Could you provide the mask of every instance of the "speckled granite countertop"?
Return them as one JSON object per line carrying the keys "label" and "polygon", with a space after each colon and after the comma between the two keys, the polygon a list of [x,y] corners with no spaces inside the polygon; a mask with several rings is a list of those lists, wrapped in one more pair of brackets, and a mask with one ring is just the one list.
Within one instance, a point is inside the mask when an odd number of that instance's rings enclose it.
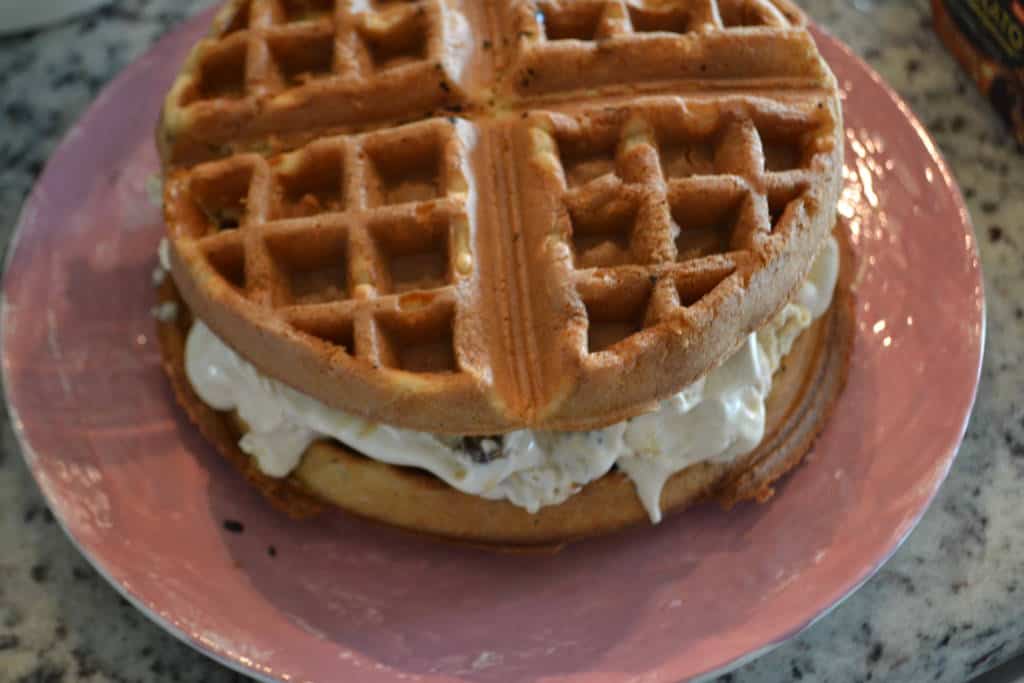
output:
{"label": "speckled granite countertop", "polygon": [[[1024,346],[1019,340],[1024,334],[1024,154],[1014,153],[1000,124],[932,34],[927,0],[804,0],[810,13],[867,59],[908,101],[936,138],[964,189],[979,237],[988,301],[988,347],[979,397],[963,448],[951,475],[916,532],[874,579],[802,636],[721,680],[736,683],[790,681],[935,681],[960,683],[1024,650]],[[126,603],[95,573],[61,533],[21,461],[4,414],[0,462],[0,681],[210,681],[245,680],[175,641]],[[186,15],[208,4],[209,0],[121,0],[106,9],[47,30],[0,39],[0,241],[6,249],[21,204],[54,145],[107,80]]]}

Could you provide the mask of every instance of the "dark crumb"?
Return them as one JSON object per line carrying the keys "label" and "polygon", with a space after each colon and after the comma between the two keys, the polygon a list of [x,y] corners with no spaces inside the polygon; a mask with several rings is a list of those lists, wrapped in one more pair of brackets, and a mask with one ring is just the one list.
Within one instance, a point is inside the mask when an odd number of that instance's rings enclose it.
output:
{"label": "dark crumb", "polygon": [[989,235],[990,241],[994,242],[998,242],[1002,239],[1003,235],[1003,231],[1001,227],[997,225],[993,225],[989,227]]}
{"label": "dark crumb", "polygon": [[658,279],[657,275],[652,274],[650,275],[649,276],[649,281],[651,285],[655,285],[657,283]]}
{"label": "dark crumb", "polygon": [[457,119],[453,116],[450,116],[446,118],[449,122],[449,123],[453,124],[453,125],[457,123]]}
{"label": "dark crumb", "polygon": [[990,214],[994,213],[998,210],[998,206],[997,202],[991,201],[983,201],[980,206],[982,212],[986,214]]}
{"label": "dark crumb", "polygon": [[454,113],[461,113],[463,110],[463,106],[458,104],[453,104],[446,107],[447,110]]}
{"label": "dark crumb", "polygon": [[532,80],[536,77],[536,73],[535,69],[531,68],[527,68],[525,73],[520,79],[520,83],[521,87],[525,89],[529,87]]}
{"label": "dark crumb", "polygon": [[959,133],[965,128],[966,124],[966,120],[963,116],[958,114],[953,117],[951,121],[951,129],[953,133]]}
{"label": "dark crumb", "polygon": [[520,233],[516,232],[512,234],[512,238],[513,243],[517,242],[520,238]]}
{"label": "dark crumb", "polygon": [[529,115],[528,112],[525,111],[521,113],[521,119],[527,119]]}
{"label": "dark crumb", "polygon": [[241,522],[234,520],[225,520],[223,523],[223,528],[228,531],[232,533],[240,533],[244,532],[244,526]]}
{"label": "dark crumb", "polygon": [[915,73],[920,70],[921,64],[919,60],[915,59],[909,59],[906,63],[906,69],[908,73]]}
{"label": "dark crumb", "polygon": [[488,40],[484,40],[482,43],[482,48],[485,50],[490,50],[493,46],[492,41]]}
{"label": "dark crumb", "polygon": [[33,581],[37,583],[42,583],[47,580],[49,573],[49,569],[46,565],[36,564],[30,568],[30,574]]}
{"label": "dark crumb", "polygon": [[501,456],[502,452],[502,437],[499,435],[489,437],[485,436],[469,436],[463,437],[456,448],[466,454],[474,463],[485,464]]}
{"label": "dark crumb", "polygon": [[701,63],[699,69],[702,72],[706,72],[707,70],[707,64]]}
{"label": "dark crumb", "polygon": [[274,545],[270,545],[267,549],[267,553],[269,557],[273,558],[277,556],[277,550],[275,546]]}
{"label": "dark crumb", "polygon": [[447,93],[451,91],[451,89],[449,85],[446,81],[441,81],[439,84],[440,89]]}

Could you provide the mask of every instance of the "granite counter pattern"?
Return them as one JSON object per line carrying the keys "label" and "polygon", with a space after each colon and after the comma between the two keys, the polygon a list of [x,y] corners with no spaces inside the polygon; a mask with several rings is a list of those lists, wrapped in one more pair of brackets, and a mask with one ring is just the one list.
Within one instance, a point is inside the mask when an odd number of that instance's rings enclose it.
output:
{"label": "granite counter pattern", "polygon": [[[853,47],[899,91],[933,134],[961,184],[975,223],[984,268],[988,319],[986,356],[979,396],[962,450],[950,476],[918,528],[880,573],[846,602],[794,640],[718,681],[735,683],[900,681],[960,683],[1024,650],[1024,363],[1024,205],[1024,154],[1016,152],[999,122],[931,32],[928,1],[805,0],[809,14]],[[197,654],[164,633],[117,595],[63,536],[22,463],[4,413],[0,451],[0,682],[139,681],[146,683],[249,680]],[[163,33],[210,0],[121,0],[95,13],[40,31],[0,39],[0,242],[6,251],[20,206],[55,144],[107,81]]]}

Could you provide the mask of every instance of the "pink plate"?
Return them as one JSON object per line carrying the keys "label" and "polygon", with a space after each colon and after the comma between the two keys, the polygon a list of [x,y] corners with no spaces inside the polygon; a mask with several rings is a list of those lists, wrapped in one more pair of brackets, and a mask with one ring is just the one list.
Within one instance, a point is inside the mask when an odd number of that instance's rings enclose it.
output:
{"label": "pink plate", "polygon": [[[26,460],[68,535],[113,585],[170,632],[223,663],[267,680],[459,681],[673,682],[730,667],[796,634],[873,574],[916,524],[950,467],[973,401],[982,353],[984,309],[980,269],[969,219],[953,179],[921,124],[870,69],[830,36],[817,36],[847,95],[847,185],[840,208],[859,257],[858,328],[849,384],[808,465],[794,472],[767,506],[744,505],[728,514],[708,505],[660,525],[572,546],[554,556],[502,556],[415,538],[337,514],[298,524],[274,512],[208,447],[178,409],[158,364],[150,281],[162,228],[159,212],[147,198],[146,180],[158,167],[151,136],[161,99],[187,49],[205,31],[206,14],[172,34],[115,80],[66,138],[26,203],[4,281],[3,368],[10,409]],[[224,529],[227,519],[244,522],[242,534]]]}

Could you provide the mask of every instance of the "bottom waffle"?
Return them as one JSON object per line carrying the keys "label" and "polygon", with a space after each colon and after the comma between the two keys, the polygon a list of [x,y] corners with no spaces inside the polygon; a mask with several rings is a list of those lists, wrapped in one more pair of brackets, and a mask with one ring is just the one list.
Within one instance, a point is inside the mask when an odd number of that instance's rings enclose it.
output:
{"label": "bottom waffle", "polygon": [[[633,483],[616,468],[561,504],[545,507],[533,514],[506,501],[495,501],[462,493],[429,474],[412,468],[398,467],[372,460],[334,441],[320,440],[308,448],[299,467],[286,479],[266,477],[237,445],[245,427],[233,413],[218,412],[203,403],[193,391],[185,374],[184,347],[192,320],[169,277],[158,291],[161,302],[178,304],[176,320],[158,322],[164,368],[171,380],[177,398],[201,433],[275,505],[291,516],[301,518],[315,514],[331,504],[363,517],[409,530],[471,543],[513,547],[550,546],[575,539],[607,533],[647,520],[648,516],[635,493]],[[701,501],[716,500],[727,507],[746,500],[766,501],[773,493],[773,484],[803,460],[826,421],[845,382],[854,329],[849,246],[843,245],[840,277],[830,310],[802,333],[776,373],[766,407],[765,437],[754,451],[730,463],[697,463],[670,477],[660,498],[663,512],[677,512]]]}

